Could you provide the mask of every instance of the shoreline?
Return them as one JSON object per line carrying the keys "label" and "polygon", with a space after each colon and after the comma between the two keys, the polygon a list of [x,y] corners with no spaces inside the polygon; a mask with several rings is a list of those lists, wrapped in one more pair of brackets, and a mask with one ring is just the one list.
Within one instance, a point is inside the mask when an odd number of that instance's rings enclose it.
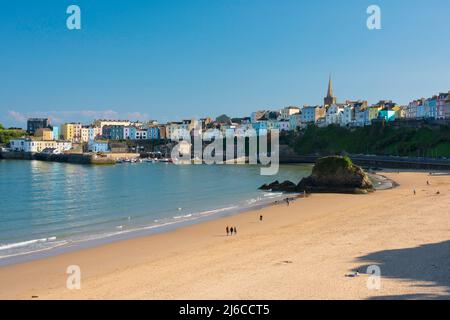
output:
{"label": "shoreline", "polygon": [[[28,252],[14,254],[9,256],[0,256],[0,267],[9,266],[38,260],[87,249],[101,246],[117,242],[169,232],[192,225],[199,224],[214,220],[237,215],[248,212],[256,211],[278,205],[289,199],[292,201],[297,201],[304,198],[303,194],[294,193],[272,192],[262,192],[267,197],[266,201],[243,207],[239,206],[226,208],[218,208],[192,214],[185,217],[175,217],[160,224],[154,224],[138,226],[134,228],[120,231],[110,232],[102,234],[94,234],[90,235],[85,239],[74,240],[66,239],[53,239],[55,245],[51,247]],[[396,187],[396,182],[377,173],[370,173],[369,175],[375,186],[375,190],[388,190]],[[25,240],[23,243],[45,240],[46,243],[50,237],[45,239]]]}
{"label": "shoreline", "polygon": [[[366,195],[315,194],[310,197],[292,203],[289,207],[284,204],[242,213],[188,226],[164,233],[130,239],[25,263],[0,268],[0,299],[31,299],[33,295],[43,299],[232,299],[354,299],[423,293],[439,297],[445,292],[438,284],[441,274],[436,275],[436,285],[424,287],[419,276],[415,278],[406,273],[405,278],[389,276],[389,267],[383,267],[382,273],[388,273],[383,281],[386,288],[378,292],[367,291],[365,284],[367,276],[363,275],[351,281],[345,274],[359,268],[363,257],[382,250],[419,248],[448,240],[447,228],[442,228],[450,216],[445,209],[450,202],[450,177],[407,172],[395,173],[382,172],[388,177],[400,183],[399,187]],[[82,271],[82,290],[69,290],[65,289],[67,265],[79,265]],[[429,259],[416,259],[412,254],[414,268],[428,268]],[[224,229],[226,225],[237,226],[239,234],[227,238]],[[437,186],[441,189],[440,201],[433,200]],[[417,198],[410,195],[413,187],[418,189]],[[431,186],[424,185],[427,178],[433,181]],[[262,222],[258,220],[260,213],[265,217]],[[431,260],[441,257],[436,253]],[[435,265],[442,266],[442,261],[437,261]],[[442,269],[446,276],[450,270]]]}
{"label": "shoreline", "polygon": [[[159,234],[163,234],[194,225],[208,222],[227,217],[230,217],[244,213],[261,210],[278,205],[279,202],[283,202],[287,199],[296,200],[304,197],[299,194],[288,194],[279,192],[275,192],[273,197],[267,197],[270,201],[244,207],[221,208],[207,211],[213,213],[205,214],[202,212],[191,214],[183,220],[181,216],[179,220],[174,217],[167,221],[161,224],[148,225],[144,225],[131,229],[103,234],[96,234],[90,235],[90,238],[75,241],[71,241],[64,239],[55,239],[55,241],[66,241],[66,243],[49,248],[42,249],[30,252],[16,254],[9,256],[0,257],[0,268],[23,263],[31,262],[92,248],[100,247],[106,245],[137,238],[150,237]],[[273,200],[277,194],[280,196],[277,200]],[[28,241],[23,241],[24,243],[38,240],[32,240]],[[271,194],[271,192],[265,192],[265,194]]]}
{"label": "shoreline", "polygon": [[[393,169],[410,170],[416,171],[419,170],[439,170],[450,171],[450,159],[401,156],[359,155],[349,155],[353,162],[357,165],[363,167],[389,168]],[[24,152],[10,151],[6,152],[0,151],[0,159],[9,160],[34,160],[89,165],[116,165],[114,153],[108,153],[105,157],[101,158],[92,153],[74,154],[60,154],[56,155],[48,154]],[[288,153],[280,155],[280,164],[314,164],[318,158],[326,156],[325,154],[320,156],[312,155],[300,155]],[[180,163],[189,164],[198,164],[194,158]],[[225,160],[225,164],[234,164],[238,159]]]}

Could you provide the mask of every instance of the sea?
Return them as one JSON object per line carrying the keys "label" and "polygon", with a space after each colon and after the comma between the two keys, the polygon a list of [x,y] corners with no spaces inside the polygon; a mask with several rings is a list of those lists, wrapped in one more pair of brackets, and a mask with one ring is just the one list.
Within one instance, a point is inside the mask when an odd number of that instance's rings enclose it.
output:
{"label": "sea", "polygon": [[288,180],[296,182],[311,173],[312,165],[281,165],[276,176],[265,176],[260,174],[260,167],[255,165],[178,165],[167,163],[125,163],[109,166],[81,165],[51,162],[15,160],[0,160],[0,265],[12,264],[124,239],[172,230],[183,226],[266,206],[287,197],[281,193],[262,192],[257,189],[264,183]]}

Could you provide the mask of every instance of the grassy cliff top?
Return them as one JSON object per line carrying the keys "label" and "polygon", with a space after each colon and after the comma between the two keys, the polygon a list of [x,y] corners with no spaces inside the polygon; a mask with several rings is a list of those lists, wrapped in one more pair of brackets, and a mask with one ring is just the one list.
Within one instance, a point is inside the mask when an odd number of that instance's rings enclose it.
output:
{"label": "grassy cliff top", "polygon": [[339,154],[344,151],[354,154],[372,154],[381,155],[437,157],[450,157],[450,128],[447,126],[430,125],[424,124],[416,128],[406,125],[398,124],[397,126],[389,125],[373,124],[375,125],[350,129],[333,126],[323,128],[319,128],[312,126],[298,133],[290,133],[280,138],[281,144],[286,144],[293,148],[297,153],[302,155],[317,154],[325,155],[330,154]]}

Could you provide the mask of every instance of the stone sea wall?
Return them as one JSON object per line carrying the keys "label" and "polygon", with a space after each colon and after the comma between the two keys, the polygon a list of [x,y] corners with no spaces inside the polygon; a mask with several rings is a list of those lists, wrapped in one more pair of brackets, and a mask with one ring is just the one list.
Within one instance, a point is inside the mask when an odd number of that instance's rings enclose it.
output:
{"label": "stone sea wall", "polygon": [[4,159],[25,160],[35,160],[55,162],[59,162],[77,164],[100,165],[110,165],[115,164],[115,160],[110,158],[102,157],[92,154],[44,154],[40,153],[18,152],[0,152],[0,158]]}

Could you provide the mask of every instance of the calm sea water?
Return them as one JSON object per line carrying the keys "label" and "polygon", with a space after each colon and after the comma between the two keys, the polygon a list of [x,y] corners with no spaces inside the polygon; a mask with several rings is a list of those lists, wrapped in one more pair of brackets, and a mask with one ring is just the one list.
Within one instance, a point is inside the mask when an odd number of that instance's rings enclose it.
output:
{"label": "calm sea water", "polygon": [[204,218],[228,214],[266,204],[281,198],[282,194],[261,192],[256,189],[264,183],[272,182],[276,179],[297,181],[311,172],[311,167],[301,165],[281,166],[278,176],[260,176],[258,166],[236,166],[230,165],[214,166],[202,165],[180,166],[169,164],[121,164],[114,166],[88,166],[35,161],[22,161],[0,160],[0,260],[33,252],[42,252],[83,242],[106,238],[121,234],[129,234],[141,230],[157,230],[163,227],[171,226],[175,227],[181,223],[192,222]]}

